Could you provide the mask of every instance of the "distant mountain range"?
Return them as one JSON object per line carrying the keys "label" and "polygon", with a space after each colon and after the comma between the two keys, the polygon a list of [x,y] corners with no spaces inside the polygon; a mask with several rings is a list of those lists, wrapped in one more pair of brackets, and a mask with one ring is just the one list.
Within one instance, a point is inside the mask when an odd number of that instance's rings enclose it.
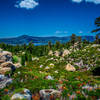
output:
{"label": "distant mountain range", "polygon": [[[32,41],[34,44],[40,44],[38,45],[47,44],[49,40],[50,41],[52,41],[50,42],[55,43],[56,41],[60,41],[61,43],[65,43],[69,41],[70,40],[70,36],[62,37],[53,37],[55,36],[47,37],[37,37],[25,35],[22,35],[22,36],[10,38],[2,38],[0,39],[0,43],[4,43],[14,45],[20,44],[18,45],[27,44]],[[95,37],[93,36],[82,36],[82,40],[86,39],[86,40],[90,41],[94,41],[95,39]]]}

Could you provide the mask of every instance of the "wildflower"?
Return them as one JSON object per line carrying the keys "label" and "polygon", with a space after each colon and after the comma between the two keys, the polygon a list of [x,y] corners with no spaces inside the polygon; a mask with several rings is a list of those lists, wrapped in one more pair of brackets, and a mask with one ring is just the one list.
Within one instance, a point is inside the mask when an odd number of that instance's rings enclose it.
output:
{"label": "wildflower", "polygon": [[55,73],[58,73],[58,71],[55,71]]}
{"label": "wildflower", "polygon": [[40,97],[37,93],[36,95],[32,95],[32,99],[35,100],[40,100]]}
{"label": "wildflower", "polygon": [[80,80],[80,76],[76,77]]}
{"label": "wildflower", "polygon": [[44,67],[42,66],[44,65],[40,65],[40,68]]}
{"label": "wildflower", "polygon": [[77,94],[81,94],[81,92],[80,91],[76,91]]}
{"label": "wildflower", "polygon": [[68,89],[64,86],[63,88],[62,86],[63,90],[64,90]]}
{"label": "wildflower", "polygon": [[49,75],[45,77],[47,78],[46,79],[50,80],[54,80],[55,79],[51,76]]}
{"label": "wildflower", "polygon": [[76,94],[72,94],[70,97],[70,99],[72,99],[76,98]]}
{"label": "wildflower", "polygon": [[45,68],[46,70],[50,69],[48,66]]}
{"label": "wildflower", "polygon": [[4,89],[5,92],[8,92],[8,89]]}
{"label": "wildflower", "polygon": [[20,74],[20,71],[18,71],[18,74]]}
{"label": "wildflower", "polygon": [[68,92],[67,96],[70,97],[71,96]]}
{"label": "wildflower", "polygon": [[63,81],[59,80],[59,83],[62,84],[63,84]]}
{"label": "wildflower", "polygon": [[50,100],[53,100],[54,98],[54,96],[52,94],[50,97]]}
{"label": "wildflower", "polygon": [[38,79],[38,76],[34,76],[35,79]]}
{"label": "wildflower", "polygon": [[55,65],[51,63],[50,66],[54,66]]}
{"label": "wildflower", "polygon": [[32,70],[33,69],[29,69],[30,73]]}

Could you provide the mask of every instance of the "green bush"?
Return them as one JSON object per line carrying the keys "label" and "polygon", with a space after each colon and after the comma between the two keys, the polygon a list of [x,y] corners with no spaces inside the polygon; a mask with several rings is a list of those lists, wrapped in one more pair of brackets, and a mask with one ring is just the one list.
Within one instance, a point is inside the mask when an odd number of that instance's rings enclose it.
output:
{"label": "green bush", "polygon": [[18,56],[14,55],[16,56],[13,56],[13,63],[18,63],[18,58],[19,60]]}
{"label": "green bush", "polygon": [[7,94],[6,96],[4,96],[0,99],[3,100],[10,100],[10,98]]}

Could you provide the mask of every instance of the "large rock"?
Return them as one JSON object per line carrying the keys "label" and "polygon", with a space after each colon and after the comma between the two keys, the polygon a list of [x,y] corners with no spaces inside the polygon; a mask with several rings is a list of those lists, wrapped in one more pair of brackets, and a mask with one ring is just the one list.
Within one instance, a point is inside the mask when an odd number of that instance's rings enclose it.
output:
{"label": "large rock", "polygon": [[31,100],[31,96],[32,98],[31,93],[28,89],[24,89],[18,93],[15,93],[11,98],[11,100]]}
{"label": "large rock", "polygon": [[62,55],[63,57],[71,53],[70,52],[70,51],[66,49],[67,50],[64,50]]}
{"label": "large rock", "polygon": [[43,89],[45,90],[40,90],[40,96],[42,99],[43,100],[55,100],[56,98],[60,98],[61,94],[61,92],[53,89]]}
{"label": "large rock", "polygon": [[76,71],[75,67],[70,64],[67,64],[66,69],[68,71]]}
{"label": "large rock", "polygon": [[0,61],[6,61],[4,62],[9,61],[11,62],[12,60],[12,53],[11,53],[7,51],[0,51]]}

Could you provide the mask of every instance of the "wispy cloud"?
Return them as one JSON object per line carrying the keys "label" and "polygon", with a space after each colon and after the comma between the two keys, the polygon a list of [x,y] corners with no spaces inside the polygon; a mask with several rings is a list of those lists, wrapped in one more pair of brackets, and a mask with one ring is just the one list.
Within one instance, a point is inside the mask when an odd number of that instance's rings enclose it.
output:
{"label": "wispy cloud", "polygon": [[79,3],[83,1],[84,0],[71,0],[74,2]]}
{"label": "wispy cloud", "polygon": [[92,2],[96,4],[100,4],[100,0],[84,0],[87,2]]}
{"label": "wispy cloud", "polygon": [[34,0],[21,0],[21,1],[16,3],[15,6],[15,7],[20,8],[30,9],[34,9],[35,7],[39,5],[39,3]]}
{"label": "wispy cloud", "polygon": [[56,36],[64,36],[68,35],[68,31],[64,30],[66,31],[57,30],[55,33]]}
{"label": "wispy cloud", "polygon": [[92,3],[99,4],[100,4],[100,0],[72,0],[72,2],[81,3],[83,1]]}
{"label": "wispy cloud", "polygon": [[81,34],[84,32],[81,30],[78,32]]}
{"label": "wispy cloud", "polygon": [[63,34],[64,33],[65,34],[69,32],[67,31],[61,31],[57,30],[55,33],[58,35],[59,34]]}

